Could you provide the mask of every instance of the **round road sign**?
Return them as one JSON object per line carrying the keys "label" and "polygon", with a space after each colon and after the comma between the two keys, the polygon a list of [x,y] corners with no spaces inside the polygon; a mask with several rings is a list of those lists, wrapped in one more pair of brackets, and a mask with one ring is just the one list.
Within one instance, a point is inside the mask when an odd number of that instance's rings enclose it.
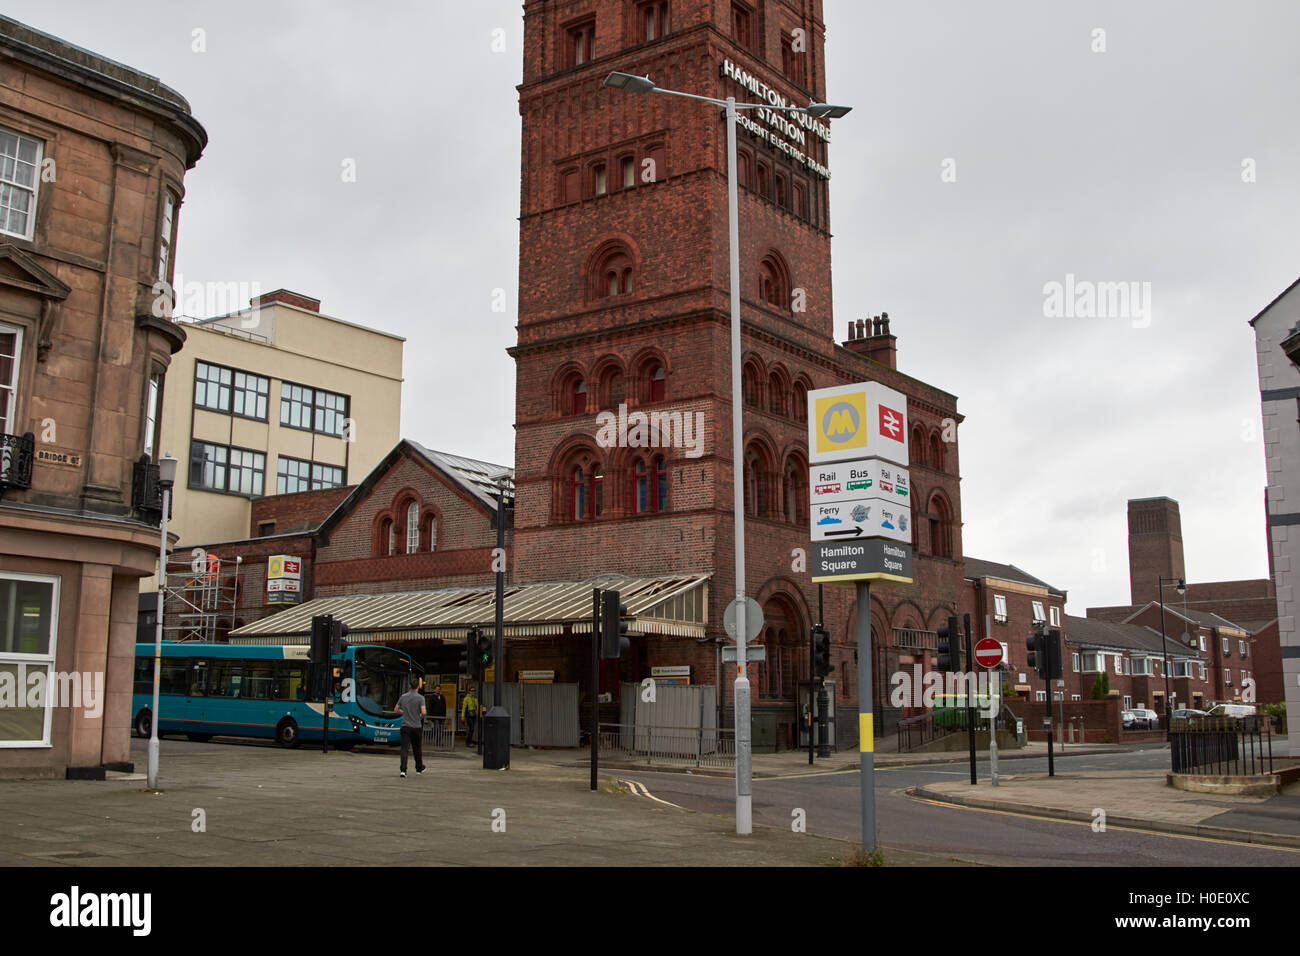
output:
{"label": "round road sign", "polygon": [[[761,608],[753,598],[745,598],[745,620],[746,640],[753,640],[758,634],[764,624],[764,618]],[[736,639],[736,622],[738,599],[733,599],[724,612],[724,628],[729,636],[734,640]]]}
{"label": "round road sign", "polygon": [[977,642],[974,648],[974,654],[977,663],[987,669],[996,668],[1003,660],[1003,648],[999,642],[991,638],[985,638]]}

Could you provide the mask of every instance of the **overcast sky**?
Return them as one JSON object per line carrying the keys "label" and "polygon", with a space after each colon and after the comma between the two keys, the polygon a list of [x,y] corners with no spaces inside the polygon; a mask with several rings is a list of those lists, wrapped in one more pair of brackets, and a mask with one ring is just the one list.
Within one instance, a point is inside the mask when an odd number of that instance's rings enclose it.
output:
{"label": "overcast sky", "polygon": [[[1249,320],[1300,274],[1299,3],[1275,2],[892,2],[826,0],[828,99],[855,109],[835,125],[830,155],[836,336],[843,340],[848,320],[889,311],[902,370],[959,396],[964,552],[1017,565],[1069,592],[1068,612],[1128,601],[1125,500],[1165,494],[1181,502],[1188,579],[1197,582],[1267,575],[1258,381]],[[185,280],[258,282],[319,297],[325,313],[406,336],[402,433],[431,447],[507,464],[513,462],[514,365],[503,349],[515,342],[522,10],[520,0],[427,0],[407,3],[6,0],[6,15],[159,77],[188,98],[211,143],[187,181],[177,264]],[[1051,308],[1046,285],[1135,282],[1127,313]],[[507,314],[490,311],[494,289],[506,289]],[[356,182],[343,182],[344,160],[355,160]],[[505,52],[493,52],[495,31],[503,30]]]}

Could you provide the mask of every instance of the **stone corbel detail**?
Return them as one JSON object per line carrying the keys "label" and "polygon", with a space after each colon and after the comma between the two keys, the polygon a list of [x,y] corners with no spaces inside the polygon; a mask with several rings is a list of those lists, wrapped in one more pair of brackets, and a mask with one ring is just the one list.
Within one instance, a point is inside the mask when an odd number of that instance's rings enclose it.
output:
{"label": "stone corbel detail", "polygon": [[39,363],[44,363],[52,346],[53,330],[60,314],[63,301],[45,297],[41,301],[41,313],[39,323],[37,341],[37,359]]}

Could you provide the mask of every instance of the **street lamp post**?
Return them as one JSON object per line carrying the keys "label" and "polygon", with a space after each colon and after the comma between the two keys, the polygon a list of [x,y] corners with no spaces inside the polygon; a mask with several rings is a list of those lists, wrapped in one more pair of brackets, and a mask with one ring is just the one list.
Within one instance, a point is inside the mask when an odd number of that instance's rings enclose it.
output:
{"label": "street lamp post", "polygon": [[839,118],[848,113],[851,108],[818,103],[803,107],[779,107],[766,104],[738,104],[733,96],[722,99],[658,88],[650,78],[612,71],[603,83],[607,87],[638,93],[656,92],[704,102],[725,110],[727,125],[727,150],[730,302],[732,378],[733,501],[735,534],[737,675],[734,686],[734,702],[736,745],[736,833],[744,836],[752,832],[752,751],[750,709],[750,687],[746,672],[745,566],[742,393],[739,238],[736,132],[738,111],[744,109],[764,109],[772,111],[801,112],[817,118]]}
{"label": "street lamp post", "polygon": [[1186,587],[1184,578],[1166,578],[1158,575],[1158,584],[1161,613],[1161,628],[1165,693],[1165,711],[1166,739],[1169,740],[1171,715],[1171,707],[1169,683],[1169,669],[1167,639],[1165,632],[1165,620],[1163,598],[1163,589],[1167,582],[1172,583],[1176,582],[1176,590],[1181,595],[1186,593]]}
{"label": "street lamp post", "polygon": [[165,594],[167,553],[167,532],[171,490],[175,479],[177,461],[169,452],[159,462],[159,483],[162,493],[160,525],[161,529],[158,574],[158,592],[157,596],[152,707],[151,713],[147,763],[147,785],[150,790],[156,790],[159,759],[159,739],[158,735],[161,656]]}

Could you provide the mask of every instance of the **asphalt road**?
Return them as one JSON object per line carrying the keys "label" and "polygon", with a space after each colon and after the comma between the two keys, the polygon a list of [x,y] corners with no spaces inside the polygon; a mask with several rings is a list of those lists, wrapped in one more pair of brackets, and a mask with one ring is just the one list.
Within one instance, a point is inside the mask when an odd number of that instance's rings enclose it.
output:
{"label": "asphalt road", "polygon": [[[1108,827],[1104,833],[1095,833],[1088,824],[1041,819],[1021,814],[951,807],[909,797],[904,791],[919,784],[969,779],[966,763],[877,770],[875,790],[879,840],[887,854],[891,847],[936,855],[935,864],[947,861],[994,865],[1139,866],[1300,866],[1300,850],[1276,849]],[[860,809],[857,771],[754,780],[753,812],[755,824],[790,827],[798,809],[803,811],[809,832],[851,840],[860,839]],[[690,810],[734,815],[734,783],[731,779],[663,772],[619,771],[617,776],[638,782],[656,797]],[[1070,771],[1143,769],[1167,767],[1168,752],[1159,749],[1129,753],[1057,758],[1057,769]],[[1046,773],[1046,758],[1003,761],[999,769],[1004,773]],[[1237,827],[1225,813],[1215,824]],[[987,779],[988,763],[978,764],[980,779]],[[1294,816],[1294,809],[1280,811]]]}

